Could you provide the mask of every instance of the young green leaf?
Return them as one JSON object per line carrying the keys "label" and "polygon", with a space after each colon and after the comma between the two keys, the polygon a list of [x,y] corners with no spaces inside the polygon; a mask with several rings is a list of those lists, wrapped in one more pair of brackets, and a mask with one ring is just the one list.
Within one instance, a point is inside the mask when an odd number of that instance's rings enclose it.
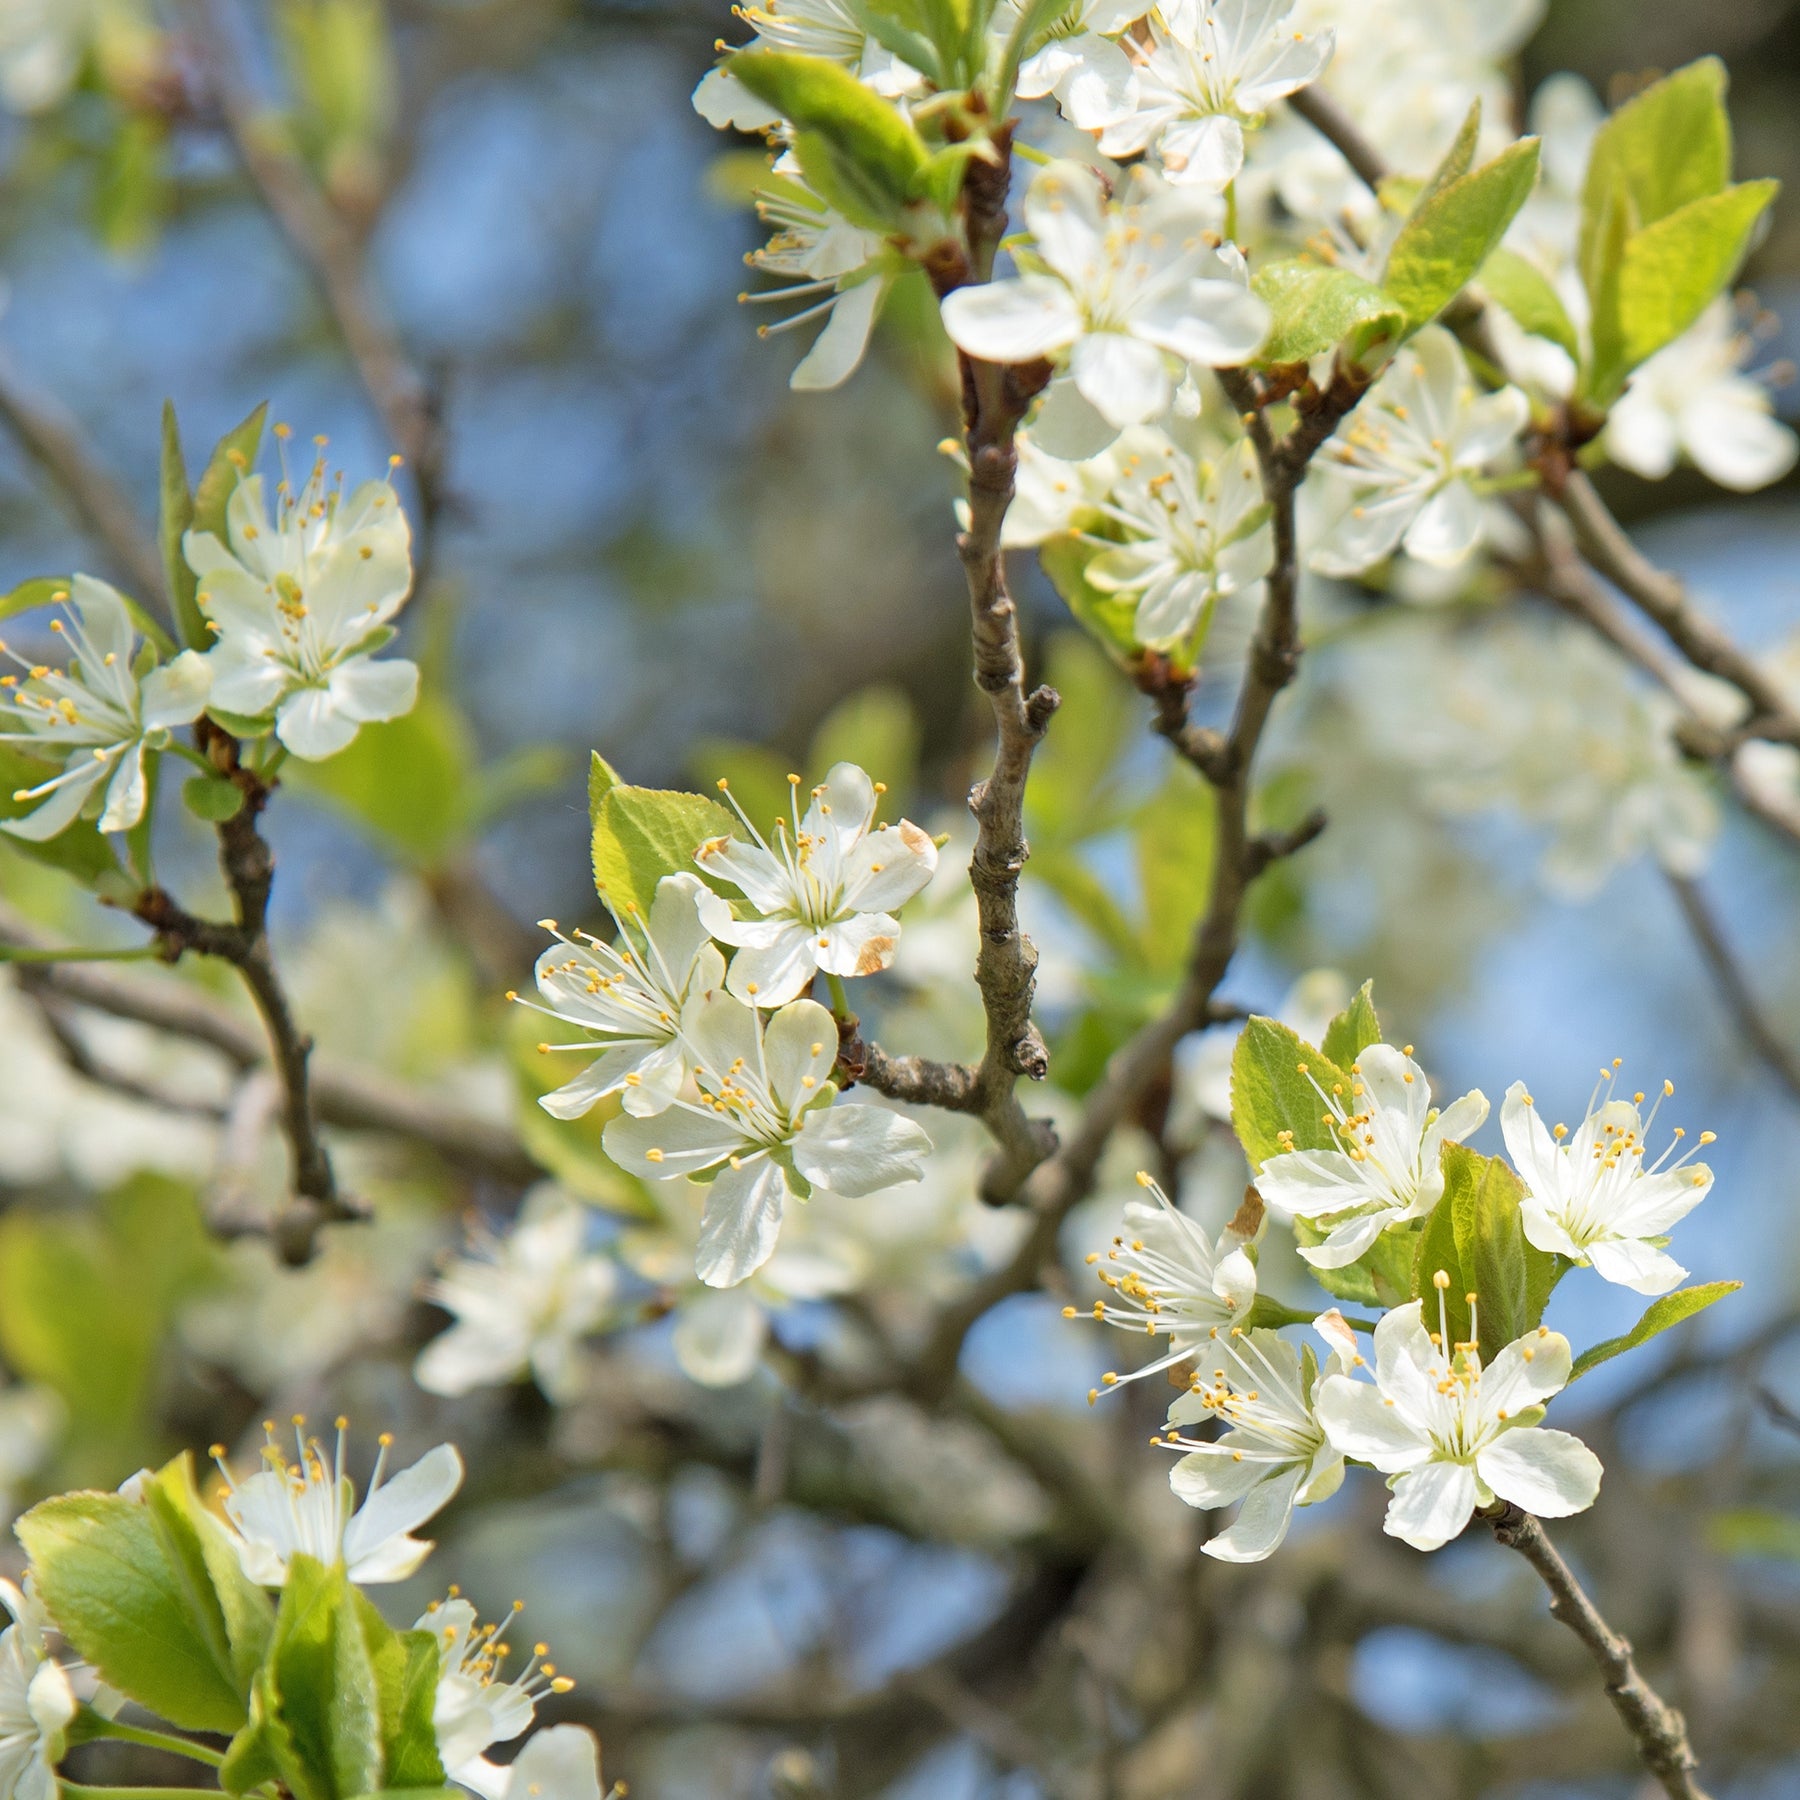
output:
{"label": "young green leaf", "polygon": [[185,1729],[235,1732],[247,1717],[214,1599],[200,1605],[188,1579],[173,1561],[151,1508],[111,1493],[76,1492],[40,1503],[16,1523],[15,1531],[30,1557],[37,1589],[66,1638],[110,1686]]}
{"label": "young green leaf", "polygon": [[795,127],[794,149],[813,188],[854,224],[873,231],[899,230],[930,157],[927,148],[910,122],[846,70],[821,58],[773,51],[749,51],[732,56],[725,66],[755,95],[782,113]]}
{"label": "young green leaf", "polygon": [[1600,127],[1591,150],[1583,189],[1578,264],[1591,297],[1601,284],[1611,209],[1622,199],[1627,233],[1640,230],[1697,199],[1719,193],[1730,179],[1732,154],[1731,131],[1724,100],[1728,76],[1717,57],[1705,57],[1656,82],[1615,111]]}
{"label": "young green leaf", "polygon": [[1232,1126],[1254,1171],[1269,1157],[1290,1149],[1340,1149],[1318,1089],[1350,1095],[1351,1077],[1277,1020],[1256,1015],[1248,1021],[1239,1037],[1232,1059]]}
{"label": "young green leaf", "polygon": [[1366,981],[1354,996],[1349,1007],[1332,1020],[1320,1046],[1326,1058],[1340,1068],[1349,1069],[1366,1048],[1382,1041],[1381,1027],[1372,999],[1372,981]]}
{"label": "young green leaf", "polygon": [[1502,245],[1492,253],[1479,271],[1478,280],[1490,299],[1508,313],[1523,331],[1559,345],[1573,360],[1581,357],[1579,340],[1573,324],[1552,282],[1531,261]]}
{"label": "young green leaf", "polygon": [[[234,490],[254,465],[259,449],[268,407],[266,401],[218,441],[194,492],[192,528],[225,539],[227,505]],[[198,647],[204,648],[211,643],[211,633],[204,633]]]}
{"label": "young green leaf", "polygon": [[353,1589],[342,1566],[328,1567],[303,1553],[290,1559],[267,1662],[278,1716],[289,1741],[274,1748],[288,1786],[307,1800],[340,1800],[382,1786],[382,1754],[379,1692]]}
{"label": "young green leaf", "polygon": [[244,792],[230,781],[221,777],[197,775],[185,780],[182,790],[183,803],[197,818],[210,823],[220,823],[235,817],[244,803]]}
{"label": "young green leaf", "polygon": [[1252,281],[1253,290],[1269,306],[1272,326],[1256,361],[1269,365],[1305,362],[1355,335],[1360,350],[1381,336],[1398,336],[1406,321],[1401,308],[1388,294],[1349,270],[1296,258],[1265,265]]}
{"label": "young green leaf", "polygon": [[356,1614],[368,1652],[378,1700],[384,1787],[389,1790],[439,1787],[445,1780],[433,1719],[440,1665],[438,1642],[430,1632],[420,1630],[394,1631],[364,1594],[353,1590]]}
{"label": "young green leaf", "polygon": [[1571,1382],[1603,1363],[1642,1344],[1661,1332],[1690,1318],[1743,1286],[1741,1281],[1719,1281],[1677,1291],[1655,1300],[1628,1333],[1592,1346],[1575,1359],[1570,1378]]}
{"label": "young green leaf", "polygon": [[621,912],[634,906],[648,916],[659,880],[670,874],[695,871],[694,857],[701,844],[712,838],[732,834],[737,822],[725,808],[704,796],[621,785],[605,791],[595,817],[592,842],[593,866],[597,889]]}
{"label": "young green leaf", "polygon": [[159,543],[175,626],[184,646],[204,650],[211,640],[196,600],[197,578],[187,563],[182,547],[183,536],[194,520],[194,505],[173,401],[165,400],[163,411],[160,474]]}
{"label": "young green leaf", "polygon": [[[1524,1236],[1521,1211],[1522,1183],[1502,1158],[1484,1156],[1461,1145],[1449,1145],[1443,1151],[1446,1192],[1457,1256],[1453,1280],[1459,1275],[1466,1284],[1452,1297],[1463,1301],[1462,1337],[1467,1338],[1466,1296],[1476,1293],[1479,1348],[1484,1361],[1491,1361],[1505,1345],[1536,1327],[1559,1268],[1556,1257],[1533,1247]],[[1422,1289],[1428,1313],[1436,1311],[1431,1293]],[[1428,1280],[1435,1270],[1421,1270]]]}
{"label": "young green leaf", "polygon": [[1439,188],[1430,189],[1400,229],[1389,255],[1381,285],[1404,312],[1409,327],[1417,330],[1436,316],[1487,261],[1531,190],[1536,178],[1539,146],[1535,137],[1515,142],[1493,160]]}
{"label": "young green leaf", "polygon": [[1744,183],[1695,200],[1631,235],[1625,243],[1618,281],[1618,310],[1624,366],[1631,370],[1687,329],[1737,274],[1749,246],[1750,236],[1778,191],[1778,182],[1766,180]]}
{"label": "young green leaf", "polygon": [[1142,653],[1134,632],[1136,597],[1102,593],[1086,580],[1087,566],[1108,547],[1071,532],[1047,540],[1039,549],[1040,566],[1073,615],[1115,662],[1123,666],[1134,663]]}

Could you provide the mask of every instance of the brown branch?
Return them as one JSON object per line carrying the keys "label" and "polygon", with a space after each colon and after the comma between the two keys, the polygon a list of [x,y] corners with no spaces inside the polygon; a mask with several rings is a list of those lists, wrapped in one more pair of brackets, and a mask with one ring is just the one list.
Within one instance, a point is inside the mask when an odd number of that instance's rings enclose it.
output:
{"label": "brown branch", "polygon": [[132,503],[94,456],[77,421],[55,401],[30,389],[5,358],[0,358],[0,416],[28,455],[60,490],[78,519],[104,550],[113,571],[142,602],[168,612],[163,565],[157,546],[144,529]]}
{"label": "brown branch", "polygon": [[1800,1061],[1770,1025],[1701,888],[1694,879],[1665,871],[1667,882],[1728,1014],[1750,1046],[1791,1097],[1800,1101]]}
{"label": "brown branch", "polygon": [[1578,1637],[1604,1676],[1606,1694],[1637,1744],[1643,1761],[1672,1800],[1709,1800],[1696,1778],[1697,1761],[1682,1716],[1653,1690],[1636,1666],[1630,1644],[1610,1628],[1550,1540],[1539,1520],[1508,1502],[1484,1511],[1498,1542],[1524,1556],[1550,1591],[1550,1613]]}
{"label": "brown branch", "polygon": [[411,468],[419,494],[421,538],[419,586],[424,589],[433,526],[441,498],[443,440],[433,397],[368,283],[361,240],[318,185],[304,161],[292,149],[253,90],[237,52],[235,27],[224,0],[184,0],[183,10],[191,24],[192,51],[238,164],[268,213],[311,276],[336,326],[363,388],[397,451]]}
{"label": "brown branch", "polygon": [[[541,1173],[509,1126],[486,1122],[377,1070],[317,1057],[311,1067],[313,1097],[320,1122],[340,1129],[383,1133],[421,1145],[449,1161],[510,1184],[528,1183]],[[18,964],[13,972],[22,989],[141,1024],[214,1050],[237,1070],[250,1070],[268,1063],[270,1047],[257,1026],[199,989],[175,980],[156,981],[91,964]],[[46,949],[51,941],[10,908],[0,905],[0,944]]]}

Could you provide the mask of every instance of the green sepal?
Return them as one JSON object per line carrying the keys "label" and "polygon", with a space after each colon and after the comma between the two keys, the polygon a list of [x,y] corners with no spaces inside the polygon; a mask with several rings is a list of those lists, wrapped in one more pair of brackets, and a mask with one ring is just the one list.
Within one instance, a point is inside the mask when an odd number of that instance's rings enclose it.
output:
{"label": "green sepal", "polygon": [[183,782],[182,796],[185,806],[196,817],[208,823],[222,823],[236,816],[244,804],[244,792],[233,782],[217,776],[196,775]]}
{"label": "green sepal", "polygon": [[1680,1290],[1656,1299],[1629,1332],[1591,1347],[1575,1359],[1570,1378],[1571,1382],[1603,1363],[1642,1344],[1662,1332],[1694,1316],[1719,1300],[1740,1290],[1744,1284],[1740,1281],[1720,1281]]}

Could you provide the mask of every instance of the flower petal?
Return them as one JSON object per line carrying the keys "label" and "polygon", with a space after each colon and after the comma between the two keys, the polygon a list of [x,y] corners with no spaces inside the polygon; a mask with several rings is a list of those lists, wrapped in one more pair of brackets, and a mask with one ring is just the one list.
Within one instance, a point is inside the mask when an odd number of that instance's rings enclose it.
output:
{"label": "flower petal", "polygon": [[1474,1472],[1464,1464],[1449,1462],[1430,1462],[1399,1476],[1384,1522],[1384,1531],[1422,1551],[1433,1551],[1460,1534],[1472,1516],[1478,1497]]}
{"label": "flower petal", "polygon": [[1413,1468],[1430,1455],[1430,1438],[1372,1385],[1344,1375],[1332,1375],[1319,1384],[1314,1398],[1317,1415],[1333,1446],[1347,1456],[1372,1465],[1386,1474]]}
{"label": "flower petal", "polygon": [[1268,1476],[1251,1489],[1231,1527],[1202,1544],[1203,1553],[1218,1560],[1243,1563],[1264,1560],[1280,1546],[1290,1526],[1299,1488],[1306,1475],[1306,1465],[1297,1463]]}
{"label": "flower petal", "polygon": [[711,1288],[728,1288],[747,1280],[773,1253],[779,1236],[787,1188],[783,1172],[765,1155],[723,1170],[708,1188],[697,1246],[696,1271],[701,1281]]}
{"label": "flower petal", "polygon": [[951,340],[968,355],[993,363],[1020,363],[1040,360],[1074,343],[1081,331],[1081,316],[1074,298],[1063,284],[1046,276],[1028,276],[955,290],[942,301],[942,320]]}
{"label": "flower petal", "polygon": [[1480,1477],[1499,1497],[1543,1517],[1565,1517],[1590,1507],[1596,1499],[1603,1472],[1598,1457],[1576,1437],[1558,1430],[1524,1427],[1505,1432],[1479,1451],[1476,1464]]}
{"label": "flower petal", "polygon": [[839,1104],[810,1111],[793,1144],[794,1164],[809,1181],[852,1199],[922,1178],[932,1146],[929,1136],[914,1120],[875,1104]]}

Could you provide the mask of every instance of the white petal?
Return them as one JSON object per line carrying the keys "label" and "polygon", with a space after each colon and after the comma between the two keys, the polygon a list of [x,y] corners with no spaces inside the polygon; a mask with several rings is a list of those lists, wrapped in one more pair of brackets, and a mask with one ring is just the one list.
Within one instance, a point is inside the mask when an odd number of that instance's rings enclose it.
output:
{"label": "white petal", "polygon": [[1480,538],[1482,517],[1480,502],[1466,481],[1452,480],[1427,502],[1404,533],[1404,547],[1409,555],[1434,566],[1452,566],[1467,558]]}
{"label": "white petal", "polygon": [[930,1137],[916,1122],[886,1108],[870,1104],[839,1104],[809,1112],[792,1148],[796,1166],[808,1180],[846,1197],[856,1198],[924,1176],[924,1161],[932,1149]]}
{"label": "white petal", "polygon": [[1174,1493],[1188,1505],[1204,1510],[1214,1510],[1234,1504],[1245,1496],[1267,1473],[1265,1465],[1236,1457],[1224,1444],[1207,1444],[1182,1457],[1170,1470],[1170,1486]]}
{"label": "white petal", "polygon": [[1080,336],[1081,320],[1075,301],[1063,284],[1049,277],[1030,275],[1019,278],[957,289],[942,301],[943,324],[952,341],[972,358],[999,363],[1034,362],[1067,347]]}
{"label": "white petal", "polygon": [[1323,1242],[1315,1246],[1300,1246],[1298,1252],[1302,1259],[1315,1268],[1330,1269],[1348,1267],[1368,1251],[1395,1215],[1390,1212],[1371,1214],[1347,1220],[1334,1227]]}
{"label": "white petal", "polygon": [[1174,293],[1132,311],[1130,328],[1134,335],[1191,362],[1213,367],[1239,365],[1255,354],[1269,330],[1270,316],[1266,304],[1241,283],[1225,280],[1192,280]]}
{"label": "white petal", "polygon": [[1482,1374],[1479,1388],[1481,1414],[1492,1421],[1501,1411],[1512,1415],[1551,1398],[1569,1382],[1572,1360],[1569,1341],[1557,1332],[1541,1329],[1505,1346]]}
{"label": "white petal", "polygon": [[1279,1547],[1289,1530],[1297,1494],[1306,1473],[1304,1464],[1294,1464],[1266,1478],[1250,1490],[1231,1528],[1207,1541],[1201,1548],[1205,1554],[1216,1559],[1233,1562],[1252,1562],[1266,1559]]}
{"label": "white petal", "polygon": [[887,290],[887,282],[877,276],[845,289],[840,295],[814,345],[790,375],[790,388],[802,392],[830,391],[843,384],[856,369],[864,357],[879,307]]}
{"label": "white petal", "polygon": [[276,734],[287,749],[304,760],[324,760],[347,748],[357,734],[359,723],[340,710],[328,688],[309,687],[295,691],[282,702],[277,713]]}
{"label": "white petal", "polygon": [[1769,414],[1767,396],[1747,380],[1740,385],[1751,388],[1753,397],[1738,398],[1730,394],[1705,395],[1684,409],[1681,419],[1681,436],[1694,462],[1710,479],[1727,488],[1742,492],[1754,491],[1782,478],[1793,468],[1800,453],[1800,441],[1793,430]]}
{"label": "white petal", "polygon": [[531,1736],[507,1772],[505,1800],[601,1800],[599,1744],[591,1730],[567,1723],[542,1728]]}
{"label": "white petal", "polygon": [[328,685],[333,703],[346,718],[362,723],[387,721],[409,713],[416,701],[421,673],[416,665],[402,658],[376,660],[368,656],[358,656],[341,663],[331,674]]}
{"label": "white petal", "polygon": [[1689,1272],[1661,1250],[1645,1242],[1628,1239],[1603,1239],[1589,1244],[1587,1253],[1594,1269],[1604,1279],[1649,1296],[1658,1296],[1672,1291]]}
{"label": "white petal", "polygon": [[167,664],[152,670],[142,682],[142,721],[146,730],[164,729],[192,722],[204,708],[211,688],[213,670],[207,659],[195,651],[187,650],[180,653]]}
{"label": "white petal", "polygon": [[745,1146],[743,1136],[728,1121],[711,1113],[699,1114],[679,1105],[650,1118],[621,1115],[608,1122],[602,1135],[606,1154],[628,1171],[650,1179],[697,1174],[718,1165]]}
{"label": "white petal", "polygon": [[1430,1455],[1430,1440],[1371,1384],[1336,1374],[1320,1382],[1315,1397],[1317,1415],[1333,1446],[1345,1455],[1370,1464],[1387,1474],[1412,1468]]}
{"label": "white petal", "polygon": [[1060,460],[1080,462],[1102,454],[1116,442],[1120,432],[1083,396],[1073,380],[1064,374],[1053,379],[1041,400],[1031,426],[1031,440],[1040,450]]}
{"label": "white petal", "polygon": [[1241,171],[1244,159],[1244,139],[1241,124],[1227,114],[1213,114],[1197,119],[1182,119],[1164,129],[1157,149],[1168,179],[1183,184],[1192,184],[1214,193],[1222,193]]}
{"label": "white petal", "polygon": [[1477,1468],[1481,1478],[1497,1496],[1536,1514],[1552,1518],[1568,1516],[1593,1505],[1602,1477],[1602,1465],[1592,1451],[1575,1436],[1556,1430],[1526,1427],[1504,1433],[1477,1453]]}
{"label": "white petal", "polygon": [[819,969],[844,977],[860,977],[876,973],[893,965],[900,927],[898,921],[885,912],[863,912],[820,930],[814,938],[813,950]]}
{"label": "white petal", "polygon": [[1174,391],[1160,350],[1149,343],[1119,331],[1108,330],[1084,334],[1076,345],[1070,362],[1072,378],[1081,395],[1111,424],[1120,428],[1154,420],[1167,412]]}
{"label": "white petal", "polygon": [[47,796],[33,811],[19,818],[0,822],[0,828],[17,837],[34,842],[42,842],[53,838],[75,820],[93,789],[110,771],[111,763],[94,758],[86,747],[73,751],[66,766],[74,772]]}
{"label": "white petal", "polygon": [[814,1098],[829,1077],[838,1052],[837,1024],[828,1009],[806,999],[784,1007],[768,1021],[764,1036],[764,1056],[769,1086],[776,1100],[792,1115]]}
{"label": "white petal", "polygon": [[696,1272],[703,1283],[712,1288],[730,1288],[748,1279],[772,1254],[778,1241],[787,1189],[783,1174],[767,1157],[757,1157],[736,1168],[724,1168],[708,1189],[696,1252]]}
{"label": "white petal", "polygon": [[709,1290],[684,1301],[679,1310],[672,1343],[681,1371],[703,1386],[721,1388],[739,1385],[755,1372],[767,1335],[767,1317],[763,1308],[746,1287]]}
{"label": "white petal", "polygon": [[125,832],[140,823],[149,797],[142,741],[132,745],[118,758],[112,778],[108,783],[105,801],[98,823],[101,832]]}
{"label": "white petal", "polygon": [[[453,1445],[441,1444],[368,1496],[346,1529],[343,1548],[351,1579],[361,1581],[404,1578],[385,1572],[397,1545],[410,1542],[409,1533],[441,1510],[456,1493],[463,1479],[463,1464]],[[430,1545],[418,1546],[421,1559]],[[415,1559],[405,1571],[417,1566]]]}
{"label": "white petal", "polygon": [[1457,1536],[1468,1523],[1477,1502],[1476,1475],[1462,1463],[1430,1462],[1399,1477],[1384,1523],[1384,1531],[1422,1551],[1433,1551]]}
{"label": "white petal", "polygon": [[1027,191],[1023,212],[1043,260],[1077,292],[1088,292],[1102,280],[1107,261],[1102,192],[1096,173],[1082,164],[1060,160],[1041,169]]}

